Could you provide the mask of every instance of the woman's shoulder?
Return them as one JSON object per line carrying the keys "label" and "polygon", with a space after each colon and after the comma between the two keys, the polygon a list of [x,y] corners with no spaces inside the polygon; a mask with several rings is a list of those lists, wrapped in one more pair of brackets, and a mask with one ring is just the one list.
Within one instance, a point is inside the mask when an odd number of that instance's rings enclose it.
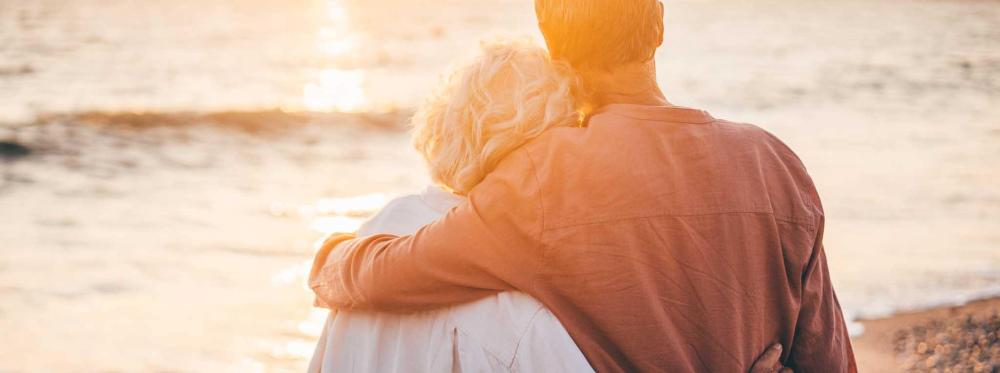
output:
{"label": "woman's shoulder", "polygon": [[421,194],[409,194],[393,198],[381,209],[359,227],[358,235],[364,236],[378,234],[408,235],[414,233],[423,226],[440,218],[443,214],[434,208],[428,205]]}
{"label": "woman's shoulder", "polygon": [[382,208],[360,226],[358,234],[362,236],[366,236],[376,234],[386,234],[405,235],[410,234],[413,226],[419,229],[416,221],[421,216],[420,201],[419,196],[414,194],[397,197],[391,200]]}

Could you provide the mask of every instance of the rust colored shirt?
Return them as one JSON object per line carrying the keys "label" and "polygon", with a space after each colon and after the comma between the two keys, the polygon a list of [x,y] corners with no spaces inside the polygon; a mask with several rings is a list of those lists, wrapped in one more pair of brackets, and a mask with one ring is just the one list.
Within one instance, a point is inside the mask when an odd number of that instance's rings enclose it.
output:
{"label": "rust colored shirt", "polygon": [[586,128],[555,128],[511,154],[469,196],[468,201],[412,236],[331,237],[317,256],[309,281],[321,306],[406,312],[471,301],[499,291],[520,290],[534,297],[556,314],[595,369],[601,372],[638,371],[746,372],[761,351],[776,341],[785,346],[782,361],[797,372],[856,372],[853,354],[841,310],[831,283],[822,243],[824,216],[818,195],[799,158],[777,138],[755,126],[718,120],[701,110],[614,104],[594,114]]}

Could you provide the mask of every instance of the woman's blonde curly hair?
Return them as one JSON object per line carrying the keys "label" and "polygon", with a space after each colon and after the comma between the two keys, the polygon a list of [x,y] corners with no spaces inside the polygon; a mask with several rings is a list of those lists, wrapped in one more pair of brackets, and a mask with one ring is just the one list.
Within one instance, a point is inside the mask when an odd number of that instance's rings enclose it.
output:
{"label": "woman's blonde curly hair", "polygon": [[426,161],[433,180],[456,194],[466,195],[511,152],[551,128],[579,125],[580,117],[575,96],[578,85],[575,75],[567,64],[551,60],[547,51],[531,41],[518,39],[483,43],[480,53],[471,61],[452,70],[412,119],[414,146]]}

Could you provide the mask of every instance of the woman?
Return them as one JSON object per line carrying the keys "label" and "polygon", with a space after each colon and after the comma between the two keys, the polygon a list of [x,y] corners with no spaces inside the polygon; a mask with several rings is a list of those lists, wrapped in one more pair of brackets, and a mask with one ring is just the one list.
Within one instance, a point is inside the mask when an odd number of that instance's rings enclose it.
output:
{"label": "woman", "polygon": [[[435,183],[420,194],[396,198],[360,229],[359,234],[390,233],[400,235],[411,234],[424,225],[436,220],[461,201],[507,154],[551,128],[577,126],[580,122],[577,105],[573,99],[574,79],[568,66],[551,61],[546,50],[526,41],[484,43],[480,54],[470,62],[454,70],[413,118],[414,145],[424,158]],[[509,291],[468,304],[416,314],[401,315],[332,310],[310,366],[309,372],[392,372],[499,371],[580,372],[593,370],[560,323],[545,307],[527,295]]]}

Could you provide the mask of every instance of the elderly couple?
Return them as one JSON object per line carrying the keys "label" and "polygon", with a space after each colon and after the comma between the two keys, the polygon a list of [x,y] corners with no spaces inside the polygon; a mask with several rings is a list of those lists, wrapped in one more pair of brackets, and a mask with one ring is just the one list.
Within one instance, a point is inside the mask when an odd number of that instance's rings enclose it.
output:
{"label": "elderly couple", "polygon": [[723,121],[701,110],[671,105],[656,83],[653,56],[663,39],[663,5],[657,0],[535,0],[535,9],[548,51],[527,42],[486,43],[478,57],[454,71],[413,118],[415,148],[425,157],[436,185],[419,194],[395,199],[356,233],[328,237],[317,255],[308,281],[319,306],[332,310],[310,366],[311,372],[408,372],[479,371],[580,372],[663,371],[686,372],[855,372],[855,363],[843,316],[830,280],[823,244],[824,213],[817,192],[800,159],[777,138],[753,125]]}

